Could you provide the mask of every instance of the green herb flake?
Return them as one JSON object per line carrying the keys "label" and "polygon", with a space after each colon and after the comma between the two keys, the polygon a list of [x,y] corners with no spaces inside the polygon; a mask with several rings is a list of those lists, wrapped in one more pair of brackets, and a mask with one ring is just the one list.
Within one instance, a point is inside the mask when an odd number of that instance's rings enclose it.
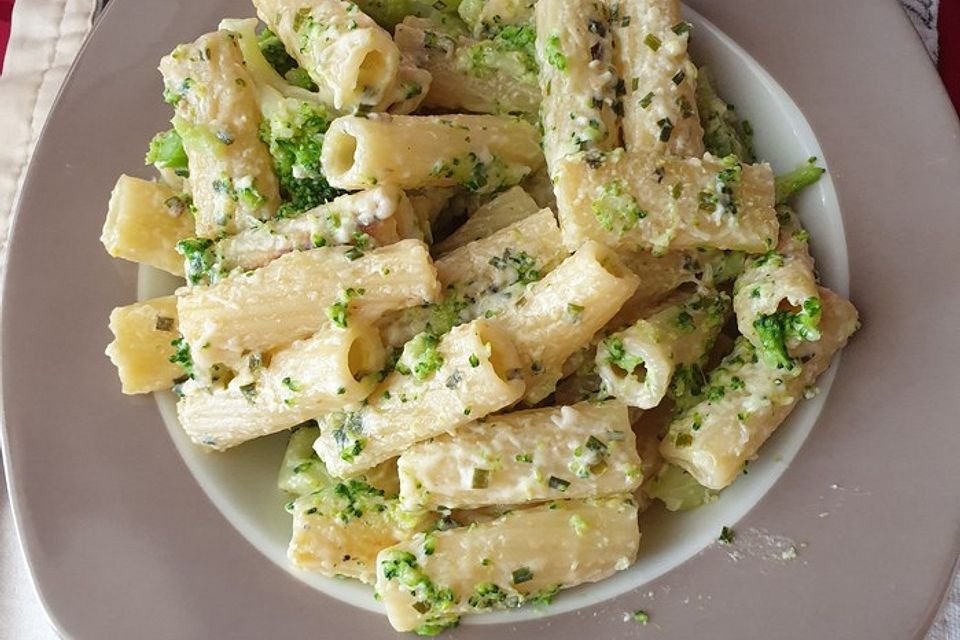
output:
{"label": "green herb flake", "polygon": [[517,569],[512,572],[512,580],[513,584],[521,584],[529,581],[533,579],[534,575],[532,571],[528,567],[524,566]]}

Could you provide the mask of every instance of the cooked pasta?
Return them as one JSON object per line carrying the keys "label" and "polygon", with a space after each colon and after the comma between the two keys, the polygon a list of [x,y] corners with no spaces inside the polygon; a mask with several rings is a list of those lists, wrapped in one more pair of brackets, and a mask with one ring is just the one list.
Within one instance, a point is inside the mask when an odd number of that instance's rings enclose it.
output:
{"label": "cooked pasta", "polygon": [[535,128],[522,119],[503,116],[394,116],[372,114],[364,118],[354,116],[342,117],[333,122],[326,134],[323,151],[323,168],[331,184],[342,189],[360,189],[386,183],[408,188],[461,186],[473,192],[492,193],[511,187],[542,165],[543,158]]}
{"label": "cooked pasta", "polygon": [[717,501],[802,398],[815,394],[814,383],[859,325],[854,305],[819,284],[807,233],[788,199],[824,173],[812,160],[777,178],[753,150],[752,131],[688,54],[692,31],[675,0],[252,0],[261,19],[223,19],[220,30],[178,47],[160,63],[174,127],[151,140],[146,160],[160,172],[156,182],[121,175],[112,195],[101,239],[109,254],[184,278],[174,293],[112,310],[108,354],[128,395],[172,389],[180,426],[193,444],[215,455],[258,456],[287,440],[274,489],[289,495],[289,563],[298,570],[372,585],[394,629],[432,636],[459,623],[460,616],[549,602],[560,590],[601,580],[630,567],[638,557],[642,514],[656,499],[672,512]]}
{"label": "cooked pasta", "polygon": [[279,206],[278,184],[269,154],[258,133],[260,114],[252,77],[245,68],[243,58],[234,36],[225,30],[203,35],[193,44],[179,46],[161,61],[160,69],[164,77],[165,97],[175,107],[174,126],[182,140],[189,162],[189,170],[195,214],[197,236],[214,239],[224,233],[235,233],[272,217]]}
{"label": "cooked pasta", "polygon": [[154,267],[175,275],[184,275],[183,257],[175,251],[177,243],[193,235],[195,224],[191,214],[192,198],[188,195],[177,192],[163,184],[123,175],[118,181],[111,195],[108,211],[101,235],[101,241],[110,255]]}
{"label": "cooked pasta", "polygon": [[324,87],[332,97],[332,104],[336,109],[348,111],[365,106],[369,108],[380,103],[385,99],[396,82],[400,64],[399,51],[389,34],[380,27],[355,4],[344,0],[254,0],[258,15],[284,43],[287,50],[307,72],[318,87]]}

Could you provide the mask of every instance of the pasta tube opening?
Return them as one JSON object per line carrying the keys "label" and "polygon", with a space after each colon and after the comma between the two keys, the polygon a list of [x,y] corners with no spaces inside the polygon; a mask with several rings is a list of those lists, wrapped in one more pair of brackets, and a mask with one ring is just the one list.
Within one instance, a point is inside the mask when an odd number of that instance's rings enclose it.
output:
{"label": "pasta tube opening", "polygon": [[384,365],[384,353],[381,345],[375,333],[358,332],[350,344],[347,354],[347,367],[354,380],[361,381],[369,375],[378,371]]}
{"label": "pasta tube opening", "polygon": [[357,159],[356,157],[359,144],[356,136],[344,128],[338,128],[327,132],[325,142],[325,149],[332,149],[325,159],[325,169],[328,175],[334,176],[347,174],[351,172]]}
{"label": "pasta tube opening", "polygon": [[520,369],[522,365],[516,355],[516,351],[508,336],[503,331],[497,330],[491,325],[483,322],[476,324],[477,335],[489,352],[489,361],[499,379],[505,382],[521,377]]}

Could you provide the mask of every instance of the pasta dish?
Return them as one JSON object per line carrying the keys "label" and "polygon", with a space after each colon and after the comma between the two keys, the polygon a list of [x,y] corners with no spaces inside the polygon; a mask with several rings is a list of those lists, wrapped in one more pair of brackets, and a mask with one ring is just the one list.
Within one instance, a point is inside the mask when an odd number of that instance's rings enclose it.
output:
{"label": "pasta dish", "polygon": [[693,62],[687,50],[692,31],[675,0],[252,0],[259,19],[225,19],[216,30],[173,49],[159,64],[173,125],[150,141],[146,161],[158,171],[154,180],[121,175],[111,196],[101,242],[112,255],[184,278],[176,293],[112,310],[108,351],[127,395],[174,389],[181,426],[195,445],[217,453],[270,434],[290,433],[278,480],[292,518],[289,560],[300,570],[370,583],[395,629],[432,636],[458,623],[462,615],[550,602],[560,590],[602,580],[631,566],[642,551],[638,515],[657,499],[671,512],[701,507],[735,481],[800,401],[816,394],[816,381],[859,325],[855,307],[819,282],[805,229],[790,199],[824,173],[814,159],[779,177],[754,153],[751,126],[717,92],[706,61]]}

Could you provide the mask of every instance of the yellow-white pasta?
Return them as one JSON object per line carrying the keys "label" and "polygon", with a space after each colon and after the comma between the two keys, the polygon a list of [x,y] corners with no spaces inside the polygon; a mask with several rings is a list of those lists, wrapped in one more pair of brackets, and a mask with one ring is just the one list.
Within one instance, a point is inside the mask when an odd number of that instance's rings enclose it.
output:
{"label": "yellow-white pasta", "polygon": [[108,253],[112,256],[148,265],[178,276],[184,275],[183,257],[175,251],[176,242],[194,235],[194,220],[191,214],[189,198],[160,183],[123,175],[119,178],[111,195],[107,215],[100,238]]}
{"label": "yellow-white pasta", "polygon": [[540,207],[521,187],[517,186],[510,189],[496,197],[476,210],[465,223],[444,240],[433,247],[434,254],[442,255],[469,243],[489,236],[502,229],[520,221],[538,211]]}
{"label": "yellow-white pasta", "polygon": [[703,153],[703,130],[699,121],[695,91],[697,71],[687,52],[690,25],[682,20],[680,0],[619,0],[611,18],[616,66],[624,82],[623,111],[623,143],[629,153],[668,154],[681,157],[700,157]]}
{"label": "yellow-white pasta", "polygon": [[386,182],[405,188],[461,186],[478,193],[493,193],[513,186],[544,163],[535,126],[518,118],[503,116],[468,115],[432,116],[392,116],[385,114],[371,114],[366,117],[346,116],[333,121],[325,136],[322,154],[322,166],[330,185],[345,189],[362,189]]}
{"label": "yellow-white pasta", "polygon": [[194,204],[197,236],[215,238],[242,230],[272,217],[279,206],[278,184],[268,150],[259,137],[258,128],[261,117],[252,78],[246,69],[234,35],[224,30],[202,36],[192,44],[180,45],[159,63],[165,86],[165,97],[175,105],[174,127],[181,136],[187,156]]}
{"label": "yellow-white pasta", "polygon": [[458,192],[456,187],[434,187],[407,192],[417,220],[426,221],[428,226],[433,224]]}
{"label": "yellow-white pasta", "polygon": [[268,364],[263,356],[251,356],[250,361],[225,387],[208,389],[199,388],[186,390],[177,405],[180,423],[193,442],[215,450],[222,451],[250,440],[291,428],[309,419],[363,400],[376,387],[376,378],[386,361],[386,355],[377,332],[367,324],[354,320],[345,329],[328,322],[312,336],[269,355]]}
{"label": "yellow-white pasta", "polygon": [[183,369],[169,360],[177,351],[171,344],[178,336],[176,300],[173,295],[144,301],[114,309],[110,316],[110,329],[115,339],[106,347],[106,354],[116,366],[124,394],[141,394],[170,388],[174,380],[183,375]]}
{"label": "yellow-white pasta", "polygon": [[540,103],[540,91],[537,78],[536,60],[521,48],[504,47],[494,40],[478,40],[459,33],[445,31],[429,20],[408,16],[396,29],[395,40],[401,51],[412,58],[419,67],[429,71],[433,80],[423,103],[427,107],[444,110],[494,114],[509,113],[536,114]]}
{"label": "yellow-white pasta", "polygon": [[253,79],[262,103],[266,93],[273,92],[287,98],[294,98],[304,102],[320,105],[329,110],[333,110],[333,93],[324,85],[318,86],[315,92],[292,84],[279,74],[265,57],[258,44],[257,31],[260,25],[258,18],[226,19],[221,21],[218,28],[233,34],[242,53],[245,66]]}
{"label": "yellow-white pasta", "polygon": [[808,236],[795,213],[786,206],[779,206],[781,223],[779,243],[775,251],[749,260],[744,272],[736,281],[734,289],[734,306],[739,331],[759,349],[763,351],[763,342],[758,330],[781,324],[781,318],[788,323],[787,354],[780,354],[780,366],[791,367],[784,357],[794,350],[800,342],[820,339],[819,323],[821,308],[813,259],[809,253]]}
{"label": "yellow-white pasta", "polygon": [[[409,541],[381,551],[377,558],[377,591],[385,605],[390,622],[396,630],[429,633],[456,623],[459,615],[521,606],[524,602],[548,602],[559,590],[585,583],[596,582],[630,566],[635,560],[640,538],[636,506],[628,495],[601,499],[559,501],[533,508],[513,511],[491,522],[416,536]],[[549,544],[539,535],[532,532],[549,533]]]}
{"label": "yellow-white pasta", "polygon": [[427,331],[440,335],[458,324],[483,316],[497,313],[525,290],[527,285],[540,279],[566,257],[567,253],[560,241],[560,232],[551,211],[543,210],[486,237],[457,248],[435,262],[444,298],[435,304],[406,309],[383,318],[379,324],[387,346],[398,347],[420,332]]}
{"label": "yellow-white pasta", "polygon": [[707,291],[681,295],[663,304],[656,312],[626,328],[603,339],[598,346],[595,362],[606,391],[627,405],[648,410],[658,405],[665,396],[675,373],[687,367],[700,365],[711,348],[729,314],[730,302],[727,294]]}
{"label": "yellow-white pasta", "polygon": [[595,162],[576,156],[563,161],[556,178],[558,211],[565,242],[573,248],[588,239],[630,249],[695,249],[704,247],[762,253],[775,247],[778,229],[774,200],[773,174],[768,164],[746,165],[729,158],[722,160],[706,154],[702,159],[655,158],[614,152]]}
{"label": "yellow-white pasta", "polygon": [[593,497],[632,492],[641,482],[641,463],[625,405],[611,400],[605,403],[582,403],[574,406],[550,407],[493,416],[460,428],[454,433],[415,445],[404,452],[398,460],[401,488],[401,502],[407,510],[436,509],[442,506],[467,509],[502,504],[518,504],[564,498]]}
{"label": "yellow-white pasta", "polygon": [[[312,447],[321,432],[315,421],[309,421],[295,428],[290,434],[279,474],[277,485],[279,489],[295,496],[304,496],[329,486],[335,485],[341,481],[331,476]],[[349,480],[360,481],[384,493],[386,497],[397,498],[400,490],[397,459],[393,458],[382,463]],[[414,520],[417,514],[404,514]]]}
{"label": "yellow-white pasta", "polygon": [[535,9],[537,38],[536,47],[539,64],[539,79],[542,93],[541,118],[543,130],[543,146],[551,176],[557,177],[560,163],[565,157],[582,152],[596,158],[620,145],[618,113],[622,113],[622,82],[613,65],[613,41],[610,33],[609,6],[600,0],[587,0],[582,2],[538,2]]}
{"label": "yellow-white pasta", "polygon": [[319,432],[316,426],[305,426],[292,433],[284,458],[279,488],[298,496],[287,508],[293,515],[292,537],[288,549],[288,556],[293,564],[300,569],[332,577],[349,577],[373,584],[376,576],[376,555],[383,549],[408,539],[416,532],[428,529],[434,525],[437,517],[425,512],[413,513],[399,511],[397,498],[399,487],[395,460],[388,461],[363,475],[343,481],[330,477],[311,447]]}
{"label": "yellow-white pasta", "polygon": [[228,273],[234,269],[250,270],[258,268],[287,253],[326,246],[351,245],[376,247],[388,245],[413,236],[418,229],[411,204],[402,190],[388,184],[365,191],[347,194],[291,218],[279,218],[219,241],[216,246],[217,263],[221,272]]}
{"label": "yellow-white pasta", "polygon": [[439,341],[423,336],[408,345],[399,364],[405,366],[390,374],[371,395],[366,404],[355,409],[326,415],[321,422],[322,435],[314,445],[330,472],[339,477],[354,475],[400,453],[414,443],[452,431],[462,425],[512,404],[523,394],[524,384],[519,372],[520,362],[515,348],[505,333],[493,323],[480,319],[453,329]]}
{"label": "yellow-white pasta", "polygon": [[400,64],[399,51],[388,33],[381,28],[354,3],[343,0],[253,0],[259,16],[283,42],[287,50],[307,72],[313,81],[332,95],[334,108],[349,111],[365,106],[369,108],[382,102],[396,81]]}
{"label": "yellow-white pasta", "polygon": [[629,324],[642,317],[656,305],[682,285],[693,282],[695,278],[689,267],[689,256],[677,250],[659,254],[644,250],[620,250],[617,255],[627,267],[639,277],[639,284],[635,292],[611,321],[610,326],[615,329]]}
{"label": "yellow-white pasta", "polygon": [[341,324],[351,320],[372,321],[389,311],[436,300],[440,293],[435,270],[423,242],[406,240],[364,254],[356,248],[329,247],[287,254],[251,273],[235,273],[212,285],[179,289],[177,305],[181,332],[191,347],[194,364],[201,370],[219,362],[234,367],[246,352],[262,353],[312,335],[331,318],[339,317]]}
{"label": "yellow-white pasta", "polygon": [[770,367],[758,356],[755,347],[744,337],[738,338],[733,352],[710,374],[703,400],[690,407],[672,422],[660,450],[666,460],[688,471],[701,485],[716,490],[723,489],[736,479],[746,462],[754,458],[762,445],[785,419],[799,401],[815,390],[812,386],[819,375],[827,369],[835,353],[841,349],[858,326],[858,315],[852,304],[827,289],[820,288],[822,302],[821,337],[817,342],[802,342],[796,351],[803,364],[793,372],[786,374]]}
{"label": "yellow-white pasta", "polygon": [[403,115],[415,112],[423,103],[431,88],[433,80],[432,75],[428,70],[418,66],[414,56],[401,50],[400,55],[400,65],[395,83],[384,99],[384,110],[393,114]]}
{"label": "yellow-white pasta", "polygon": [[572,354],[591,340],[594,334],[612,318],[637,287],[638,278],[620,262],[612,251],[594,242],[588,242],[541,280],[531,285],[525,293],[495,318],[515,341],[523,363],[522,371],[527,387],[524,399],[529,405],[538,402],[550,394],[561,377],[564,363]]}

